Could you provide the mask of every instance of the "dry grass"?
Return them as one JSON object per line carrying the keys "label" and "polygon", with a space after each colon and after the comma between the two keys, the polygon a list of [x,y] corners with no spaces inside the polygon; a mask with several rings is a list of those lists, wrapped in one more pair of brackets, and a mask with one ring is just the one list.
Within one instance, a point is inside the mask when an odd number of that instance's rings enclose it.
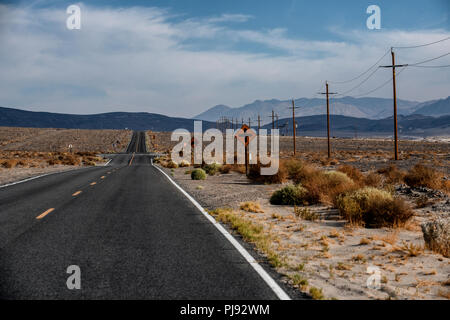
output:
{"label": "dry grass", "polygon": [[42,167],[58,165],[78,166],[83,165],[90,165],[94,166],[98,163],[104,162],[103,158],[99,157],[93,152],[78,152],[74,153],[64,152],[31,152],[15,151],[13,152],[0,152],[0,167],[7,169],[10,169],[18,167],[24,168],[33,167]]}
{"label": "dry grass", "polygon": [[404,179],[405,183],[412,187],[426,187],[434,189],[445,189],[446,187],[443,181],[443,173],[440,172],[432,168],[425,166],[421,164],[417,164],[405,175]]}
{"label": "dry grass", "polygon": [[264,213],[264,212],[261,208],[260,204],[259,204],[255,202],[245,202],[240,204],[240,209],[247,212],[256,213]]}
{"label": "dry grass", "polygon": [[294,212],[296,216],[301,218],[305,220],[311,221],[315,221],[319,218],[318,214],[317,214],[309,209],[310,208],[302,207],[294,207]]}
{"label": "dry grass", "polygon": [[384,168],[378,170],[378,173],[384,175],[388,184],[394,184],[403,183],[404,179],[405,173],[397,168],[397,166],[393,165],[389,165],[388,167]]}
{"label": "dry grass", "polygon": [[276,268],[284,266],[286,263],[285,259],[274,251],[271,246],[277,239],[272,236],[269,232],[265,231],[263,226],[247,219],[230,209],[225,209],[217,209],[209,212],[215,219],[230,226],[231,229],[236,231],[242,236],[244,240],[254,244],[258,250],[265,254],[270,263]]}
{"label": "dry grass", "polygon": [[394,197],[386,191],[370,187],[364,188],[347,194],[343,194],[338,197],[336,204],[341,215],[351,224],[377,228],[382,227],[397,227],[402,226],[413,216],[413,212],[406,203],[402,199]]}
{"label": "dry grass", "polygon": [[262,166],[259,164],[250,165],[249,170],[248,178],[253,181],[260,183],[269,184],[280,184],[286,182],[288,177],[288,174],[286,170],[285,166],[280,163],[279,168],[276,174],[274,175],[261,175],[261,170]]}
{"label": "dry grass", "polygon": [[416,257],[423,253],[425,248],[424,247],[423,245],[416,245],[412,243],[408,244],[409,243],[403,243],[399,250],[405,251],[408,257]]}

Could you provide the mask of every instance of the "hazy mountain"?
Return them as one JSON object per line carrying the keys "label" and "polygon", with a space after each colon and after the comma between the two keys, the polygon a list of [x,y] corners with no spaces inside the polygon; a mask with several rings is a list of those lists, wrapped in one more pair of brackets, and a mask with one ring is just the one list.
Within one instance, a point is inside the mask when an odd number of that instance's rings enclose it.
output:
{"label": "hazy mountain", "polygon": [[[273,99],[263,101],[257,100],[252,103],[237,108],[233,108],[222,105],[216,106],[198,115],[194,118],[210,121],[215,121],[224,116],[228,118],[237,118],[240,122],[243,118],[246,122],[250,117],[254,122],[260,114],[263,123],[269,123],[272,110],[282,118],[290,117],[293,112],[289,109],[292,105],[290,100],[279,100]],[[373,119],[381,119],[391,116],[393,112],[393,104],[392,99],[376,98],[361,98],[343,97],[330,100],[330,113],[337,115],[342,115],[351,117]],[[326,114],[326,99],[313,99],[301,98],[295,100],[296,106],[300,108],[296,110],[296,115],[303,116],[308,116]],[[397,101],[399,115],[400,114],[408,115],[414,112],[420,103],[418,102],[402,100]]]}
{"label": "hazy mountain", "polygon": [[[172,131],[176,129],[183,128],[193,131],[194,120],[190,119],[169,117],[160,114],[119,112],[88,115],[79,115],[42,112],[34,112],[0,107],[0,126],[48,128],[108,129],[123,129],[163,131]],[[337,115],[331,115],[331,128],[333,136],[339,136],[352,137],[356,135],[361,136],[392,136],[393,126],[393,121],[392,117],[381,119],[372,119],[352,117]],[[415,114],[398,117],[400,136],[439,136],[450,135],[450,116],[434,117]],[[303,136],[326,136],[326,115],[315,115],[295,118],[298,125],[297,134]],[[282,134],[292,134],[292,118],[288,117],[277,121]],[[203,129],[215,128],[216,123],[203,121]],[[271,129],[271,123],[264,128]]]}
{"label": "hazy mountain", "polygon": [[[338,115],[330,115],[330,122],[331,134],[334,136],[346,137],[361,136],[393,136],[393,117],[375,120],[371,119],[350,117]],[[435,136],[450,136],[450,116],[435,117],[419,115],[414,115],[405,116],[398,116],[398,128],[400,136],[414,136],[418,137]],[[314,115],[316,116],[296,117],[297,129],[297,135],[302,136],[326,136],[327,132],[327,124],[326,115]],[[292,118],[284,118],[278,122],[280,129],[280,134],[285,135],[292,135]],[[264,129],[271,129],[272,124],[264,125]]]}
{"label": "hazy mountain", "polygon": [[421,104],[418,109],[413,113],[418,114],[433,116],[437,116],[450,115],[450,96],[445,99],[437,100],[429,102],[430,103]]}
{"label": "hazy mountain", "polygon": [[[180,128],[184,128],[193,131],[193,125],[194,121],[191,119],[168,117],[160,114],[119,112],[88,115],[81,115],[65,114],[42,112],[36,112],[0,107],[0,126],[24,127],[47,128],[59,128],[98,129],[122,129],[126,128],[135,130],[172,131]],[[216,123],[203,122],[203,128],[211,128],[216,126]]]}

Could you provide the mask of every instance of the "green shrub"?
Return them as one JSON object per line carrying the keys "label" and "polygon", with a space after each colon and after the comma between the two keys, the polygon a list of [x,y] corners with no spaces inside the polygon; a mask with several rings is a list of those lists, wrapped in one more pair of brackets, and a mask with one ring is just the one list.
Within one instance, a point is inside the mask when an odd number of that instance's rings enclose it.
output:
{"label": "green shrub", "polygon": [[191,179],[194,180],[205,180],[206,178],[206,172],[202,169],[196,169],[191,172]]}
{"label": "green shrub", "polygon": [[322,174],[324,174],[327,180],[327,184],[331,187],[333,187],[341,185],[348,185],[353,184],[353,180],[346,175],[345,173],[338,171],[326,171]]}
{"label": "green shrub", "polygon": [[341,215],[352,224],[363,225],[367,227],[372,227],[376,228],[383,227],[393,227],[402,225],[412,217],[413,213],[409,206],[401,199],[395,197],[387,191],[382,190],[371,187],[366,187],[346,194],[342,194],[337,197],[336,205]]}
{"label": "green shrub", "polygon": [[299,185],[295,186],[293,185],[289,185],[279,190],[275,191],[272,195],[270,199],[270,203],[274,205],[302,205],[307,204],[306,198],[308,194],[308,190]]}
{"label": "green shrub", "polygon": [[216,163],[212,163],[204,166],[203,169],[208,175],[213,176],[217,174],[222,166],[221,165]]}

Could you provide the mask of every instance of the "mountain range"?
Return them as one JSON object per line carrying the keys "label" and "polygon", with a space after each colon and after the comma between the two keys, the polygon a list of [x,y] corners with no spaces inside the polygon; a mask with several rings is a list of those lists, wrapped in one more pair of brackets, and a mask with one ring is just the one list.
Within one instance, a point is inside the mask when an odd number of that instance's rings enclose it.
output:
{"label": "mountain range", "polygon": [[[243,119],[247,122],[249,118],[256,122],[259,114],[263,125],[271,122],[271,116],[272,110],[278,115],[279,119],[292,117],[291,100],[281,100],[273,99],[263,101],[257,100],[250,104],[235,108],[224,105],[217,105],[198,115],[193,118],[208,121],[216,121],[222,117],[238,119],[239,123]],[[378,98],[362,98],[344,97],[330,99],[330,113],[336,115],[377,120],[386,118],[392,116],[393,112],[393,106],[392,99]],[[445,99],[421,102],[397,99],[398,115],[404,115],[420,114],[427,116],[437,116],[450,115],[450,96]],[[305,98],[295,99],[296,111],[296,115],[301,116],[309,116],[326,114],[326,100],[315,98],[311,99]]]}
{"label": "mountain range", "polygon": [[[160,114],[146,113],[115,112],[89,115],[81,115],[26,111],[17,109],[0,107],[0,126],[21,127],[82,129],[119,129],[165,131],[169,132],[181,128],[193,131],[194,119],[190,119],[164,116]],[[400,137],[450,136],[450,117],[449,106],[450,98],[418,104],[413,106],[414,102],[402,101],[402,111],[409,110],[409,115],[399,114],[398,119]],[[379,119],[361,117],[366,114],[361,110],[375,114],[375,111],[366,106],[361,108],[361,98],[353,106],[362,112],[359,117],[331,114],[331,125],[332,135],[341,137],[366,136],[392,136],[393,122],[392,115]],[[321,136],[326,135],[326,116],[322,114],[301,116],[301,112],[297,112],[298,135]],[[271,100],[246,106],[241,111],[248,115],[263,106],[265,115],[269,116],[271,112],[270,107],[276,104],[287,109],[289,101],[281,102],[277,100]],[[230,112],[234,110],[225,106],[216,106],[203,114],[202,118],[214,119],[214,121],[203,121],[202,125],[204,130],[216,127],[215,117],[218,112],[226,111]],[[280,117],[277,124],[280,128],[281,134],[292,135],[292,120],[289,109],[286,117]],[[297,105],[307,105],[307,99],[297,99]],[[376,98],[365,98],[374,105],[376,101],[385,108]],[[352,98],[341,100],[341,104],[352,102]],[[270,121],[263,128],[271,129],[272,125]],[[315,104],[314,100],[310,100],[311,105]],[[253,128],[257,122],[252,121]],[[432,115],[424,115],[420,113],[427,113]],[[444,113],[448,115],[437,116]],[[384,101],[386,107],[388,101]],[[247,116],[245,122],[249,121]]]}
{"label": "mountain range", "polygon": [[[150,113],[141,113],[119,112],[85,115],[64,114],[44,112],[35,112],[9,108],[0,107],[0,126],[21,127],[46,128],[88,129],[124,129],[141,130],[164,131],[172,131],[182,127],[193,132],[194,123],[192,119],[179,118]],[[206,129],[216,127],[216,123],[203,121],[203,128]]]}

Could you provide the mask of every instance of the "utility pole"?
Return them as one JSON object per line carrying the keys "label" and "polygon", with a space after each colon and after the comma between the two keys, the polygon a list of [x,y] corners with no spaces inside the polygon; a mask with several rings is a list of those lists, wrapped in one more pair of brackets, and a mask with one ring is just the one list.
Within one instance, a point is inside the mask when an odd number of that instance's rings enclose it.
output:
{"label": "utility pole", "polygon": [[334,95],[338,93],[333,92],[329,92],[329,86],[327,80],[326,83],[326,92],[324,93],[322,92],[318,94],[324,94],[326,95],[327,107],[327,137],[328,153],[328,157],[330,160],[331,156],[331,150],[330,131],[330,120],[329,95]]}
{"label": "utility pole", "polygon": [[272,130],[276,129],[275,128],[275,120],[274,119],[275,117],[273,109],[272,112],[271,116],[268,116],[272,118]]}
{"label": "utility pole", "polygon": [[293,112],[293,147],[294,157],[296,154],[296,128],[295,113],[295,109],[298,109],[298,107],[295,107],[295,103],[293,98],[292,101],[292,106],[291,108]]}
{"label": "utility pole", "polygon": [[249,124],[249,128],[251,128],[251,120],[250,116],[248,122]]}
{"label": "utility pole", "polygon": [[259,132],[261,127],[261,122],[260,115],[258,115],[258,134],[259,136]]}
{"label": "utility pole", "polygon": [[408,64],[400,65],[396,65],[395,62],[395,54],[392,47],[391,46],[392,65],[383,66],[379,66],[382,68],[392,68],[393,80],[393,94],[394,116],[394,157],[396,161],[399,160],[398,153],[398,133],[397,112],[397,108],[396,89],[396,79],[395,75],[396,75],[395,71],[396,67],[404,67],[408,66]]}

